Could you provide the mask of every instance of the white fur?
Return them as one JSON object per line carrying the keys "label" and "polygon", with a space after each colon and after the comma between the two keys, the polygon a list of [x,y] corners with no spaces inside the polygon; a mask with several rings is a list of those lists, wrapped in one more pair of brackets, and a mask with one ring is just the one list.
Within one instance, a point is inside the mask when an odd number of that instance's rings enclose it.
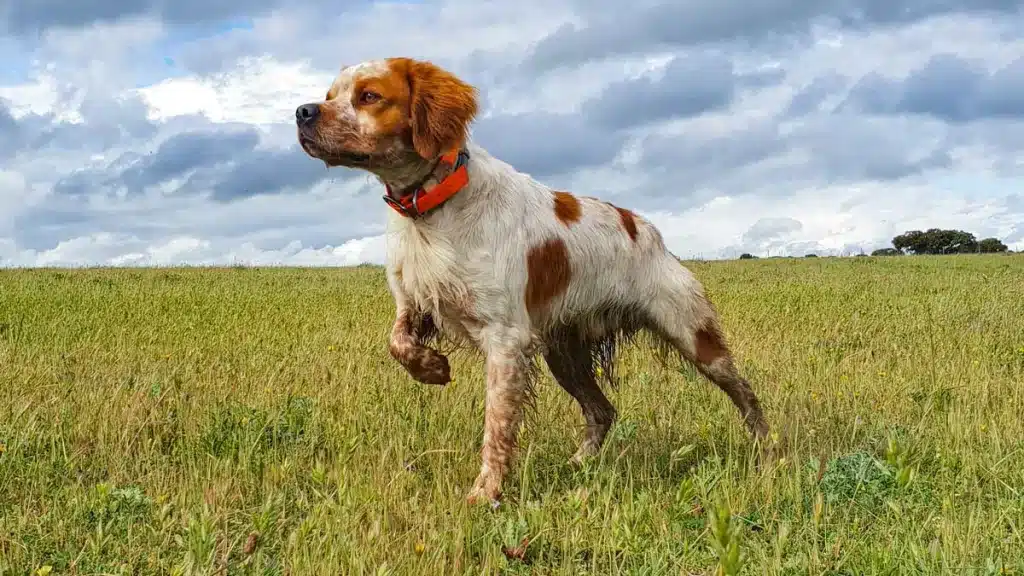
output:
{"label": "white fur", "polygon": [[362,134],[369,134],[376,130],[376,122],[373,116],[363,111],[357,111],[353,103],[356,95],[352,93],[356,82],[367,77],[380,76],[387,73],[388,69],[386,63],[382,61],[370,61],[342,68],[332,83],[328,93],[334,96],[329,99],[336,107],[340,121],[356,126]]}

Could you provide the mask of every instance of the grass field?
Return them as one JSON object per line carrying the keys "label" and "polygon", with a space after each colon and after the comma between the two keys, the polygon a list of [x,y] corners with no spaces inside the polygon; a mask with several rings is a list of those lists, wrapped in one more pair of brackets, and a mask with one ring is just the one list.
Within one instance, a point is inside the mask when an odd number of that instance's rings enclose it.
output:
{"label": "grass field", "polygon": [[49,270],[0,272],[0,574],[714,574],[1024,574],[1024,256],[778,259],[690,264],[716,303],[743,372],[750,378],[785,449],[780,460],[759,469],[753,465],[748,437],[727,397],[687,368],[664,367],[643,347],[625,349],[622,387],[608,393],[622,416],[598,461],[579,471],[567,464],[582,430],[577,406],[545,375],[521,440],[522,449],[499,509],[467,507],[463,499],[478,470],[483,391],[481,363],[471,355],[454,359],[455,382],[447,388],[421,386],[407,377],[385,351],[393,311],[381,269],[283,269]]}

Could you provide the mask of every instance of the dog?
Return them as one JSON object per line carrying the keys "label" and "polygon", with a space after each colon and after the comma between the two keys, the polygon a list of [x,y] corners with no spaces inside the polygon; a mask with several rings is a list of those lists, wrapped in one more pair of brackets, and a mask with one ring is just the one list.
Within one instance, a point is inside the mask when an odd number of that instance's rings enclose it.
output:
{"label": "dog", "polygon": [[451,380],[449,361],[431,344],[441,337],[473,346],[486,358],[486,397],[480,471],[466,498],[469,503],[500,503],[503,482],[512,464],[525,407],[532,401],[537,359],[542,356],[556,382],[578,402],[587,428],[572,461],[577,464],[598,453],[616,417],[616,410],[604,394],[598,380],[612,383],[616,343],[641,334],[687,361],[729,396],[756,442],[766,438],[769,427],[755,392],[737,370],[721,330],[717,312],[705,295],[702,284],[666,248],[658,228],[636,213],[600,200],[550,188],[495,157],[469,138],[469,129],[478,112],[478,89],[431,62],[406,58],[391,58],[342,67],[322,101],[303,104],[295,110],[298,142],[305,153],[331,167],[358,169],[374,174],[383,186],[387,206],[386,279],[397,310],[388,347],[391,356],[418,382],[443,386]]}

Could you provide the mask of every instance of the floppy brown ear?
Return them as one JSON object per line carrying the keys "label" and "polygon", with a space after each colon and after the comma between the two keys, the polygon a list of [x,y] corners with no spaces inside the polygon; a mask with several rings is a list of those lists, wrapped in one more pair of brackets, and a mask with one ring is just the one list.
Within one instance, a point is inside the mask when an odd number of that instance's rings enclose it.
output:
{"label": "floppy brown ear", "polygon": [[464,142],[470,124],[478,111],[477,90],[454,75],[429,62],[407,60],[407,74],[410,87],[410,108],[413,145],[418,154],[427,159],[431,159]]}

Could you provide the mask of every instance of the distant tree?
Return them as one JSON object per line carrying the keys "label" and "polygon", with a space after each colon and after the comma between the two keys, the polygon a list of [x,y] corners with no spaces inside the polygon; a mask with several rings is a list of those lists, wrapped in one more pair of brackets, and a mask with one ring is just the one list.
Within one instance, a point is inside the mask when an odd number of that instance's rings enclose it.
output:
{"label": "distant tree", "polygon": [[873,256],[898,256],[903,253],[895,248],[882,248],[874,250],[871,254]]}
{"label": "distant tree", "polygon": [[978,252],[979,244],[973,234],[960,230],[931,228],[925,231],[916,230],[907,232],[893,238],[893,246],[902,253],[913,254],[953,254]]}
{"label": "distant tree", "polygon": [[813,253],[809,253],[805,255],[805,258],[816,258],[817,256],[817,255]]}
{"label": "distant tree", "polygon": [[985,238],[979,242],[979,250],[983,253],[994,253],[1007,252],[1009,247],[997,238],[991,237],[993,238]]}
{"label": "distant tree", "polygon": [[739,259],[756,259],[757,257],[749,253],[744,253],[740,255]]}

